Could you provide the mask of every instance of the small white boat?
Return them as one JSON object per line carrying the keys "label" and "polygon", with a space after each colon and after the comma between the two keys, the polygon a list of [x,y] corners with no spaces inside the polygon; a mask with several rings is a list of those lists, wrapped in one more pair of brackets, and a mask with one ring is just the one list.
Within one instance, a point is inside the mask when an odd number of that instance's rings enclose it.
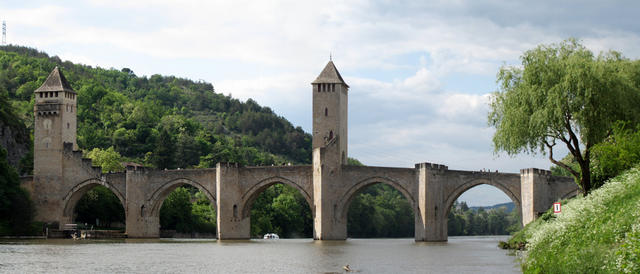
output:
{"label": "small white boat", "polygon": [[279,236],[277,234],[273,233],[268,233],[264,235],[263,238],[264,239],[279,239]]}

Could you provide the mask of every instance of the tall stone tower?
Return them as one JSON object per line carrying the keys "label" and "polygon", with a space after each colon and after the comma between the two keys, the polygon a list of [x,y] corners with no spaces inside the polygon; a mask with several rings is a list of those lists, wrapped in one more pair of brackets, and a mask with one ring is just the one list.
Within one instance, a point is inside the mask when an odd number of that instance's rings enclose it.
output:
{"label": "tall stone tower", "polygon": [[343,79],[332,61],[330,60],[318,77],[312,82],[313,90],[313,138],[312,145],[313,149],[324,147],[335,141],[338,147],[336,156],[340,164],[346,164],[348,153],[348,138],[347,134],[348,128],[348,86]]}
{"label": "tall stone tower", "polygon": [[346,224],[343,224],[340,218],[335,218],[340,201],[336,200],[338,196],[335,192],[342,188],[342,166],[347,164],[347,123],[348,87],[331,60],[312,84],[313,88],[313,165],[314,205],[315,209],[314,228],[314,239],[321,240],[341,240],[346,238]]}
{"label": "tall stone tower", "polygon": [[[47,193],[39,193],[38,189],[44,189],[41,184],[47,184],[46,189],[52,195],[62,183],[64,168],[64,145],[72,146],[73,150],[77,150],[76,138],[77,114],[76,92],[71,87],[57,66],[41,86],[34,91],[35,96],[34,115],[35,120],[34,131],[34,179],[36,195],[47,195]],[[36,204],[38,215],[37,220],[47,220],[49,216],[56,215],[47,213],[47,208],[51,207],[51,203],[55,203],[60,201],[50,201],[44,197],[38,197],[35,201],[41,201],[46,204],[40,205]]]}

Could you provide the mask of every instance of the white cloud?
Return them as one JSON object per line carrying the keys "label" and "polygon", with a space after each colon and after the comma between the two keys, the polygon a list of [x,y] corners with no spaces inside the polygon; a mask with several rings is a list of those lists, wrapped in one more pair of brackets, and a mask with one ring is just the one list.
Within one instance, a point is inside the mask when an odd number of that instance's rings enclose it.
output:
{"label": "white cloud", "polygon": [[520,54],[542,43],[558,42],[570,36],[582,39],[587,46],[597,52],[613,48],[632,58],[640,57],[640,30],[632,15],[638,4],[626,2],[622,10],[619,3],[588,3],[575,10],[572,5],[553,1],[522,2],[506,1],[230,1],[163,0],[116,1],[94,0],[87,2],[48,4],[31,8],[0,8],[0,13],[7,21],[9,42],[38,48],[72,61],[107,67],[130,67],[139,75],[162,73],[211,81],[218,91],[244,100],[253,98],[310,132],[310,83],[321,70],[331,52],[344,78],[350,85],[350,153],[368,164],[410,166],[417,162],[432,161],[463,169],[487,168],[514,171],[528,166],[549,167],[546,159],[523,156],[513,159],[493,156],[491,145],[492,130],[486,127],[487,87],[475,88],[477,79],[493,81],[500,64],[517,65]]}

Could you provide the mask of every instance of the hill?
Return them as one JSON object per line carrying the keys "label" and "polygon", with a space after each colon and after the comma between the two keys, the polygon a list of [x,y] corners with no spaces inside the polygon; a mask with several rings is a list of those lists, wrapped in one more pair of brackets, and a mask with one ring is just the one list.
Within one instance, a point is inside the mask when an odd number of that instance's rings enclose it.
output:
{"label": "hill", "polygon": [[0,94],[6,97],[20,119],[20,123],[31,132],[33,127],[33,91],[40,86],[54,66],[59,66],[78,95],[78,144],[81,149],[90,150],[96,148],[105,150],[111,147],[122,156],[123,160],[132,161],[159,168],[211,167],[218,162],[236,162],[248,165],[267,165],[288,163],[309,164],[311,159],[311,136],[282,117],[275,114],[270,108],[261,106],[251,99],[244,102],[216,92],[212,84],[171,76],[153,75],[149,77],[136,75],[130,68],[106,69],[71,63],[31,48],[10,45],[0,47]]}
{"label": "hill", "polygon": [[489,210],[501,208],[505,208],[505,212],[509,213],[512,212],[515,207],[515,204],[512,202],[506,202],[508,203],[504,203],[496,204],[491,206],[479,207],[470,207],[470,209],[477,210],[481,208],[485,210]]}
{"label": "hill", "polygon": [[526,248],[527,252],[523,260],[523,269],[525,273],[640,273],[640,210],[640,167],[635,167],[609,181],[600,188],[586,196],[563,202],[562,213],[556,215],[549,211],[514,235],[507,245],[512,247]]}

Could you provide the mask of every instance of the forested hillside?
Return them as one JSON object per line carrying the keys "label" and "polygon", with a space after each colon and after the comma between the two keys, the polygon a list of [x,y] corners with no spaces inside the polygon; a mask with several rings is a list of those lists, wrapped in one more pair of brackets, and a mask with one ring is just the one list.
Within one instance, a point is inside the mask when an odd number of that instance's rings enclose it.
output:
{"label": "forested hillside", "polygon": [[[251,165],[266,165],[287,163],[311,163],[311,137],[299,127],[295,128],[285,119],[277,115],[267,107],[263,107],[250,99],[245,102],[217,93],[211,84],[177,77],[156,75],[139,77],[130,69],[105,69],[63,62],[56,56],[51,57],[34,49],[16,46],[1,46],[0,51],[0,93],[7,94],[10,102],[29,129],[33,128],[33,91],[40,86],[54,67],[59,66],[78,95],[78,144],[81,149],[90,150],[95,148],[105,150],[111,147],[127,160],[159,168],[212,167],[215,163],[228,161]],[[24,172],[30,169],[20,169]]]}
{"label": "forested hillside", "polygon": [[[33,91],[41,85],[55,66],[59,67],[78,95],[78,145],[104,172],[123,171],[122,162],[134,162],[161,169],[213,167],[217,162],[236,162],[247,165],[309,164],[311,160],[311,136],[281,117],[250,99],[245,102],[217,93],[211,84],[170,76],[151,75],[139,77],[129,69],[104,69],[64,62],[57,57],[30,48],[15,46],[1,46],[0,54],[0,123],[12,128],[14,132],[22,132],[21,139],[26,145],[18,168],[21,175],[31,173],[33,169],[32,135],[33,127]],[[414,218],[411,205],[401,193],[388,185],[377,184],[362,191],[352,202],[348,217],[348,233],[350,237],[411,237],[414,232]],[[284,237],[311,237],[313,229],[312,210],[297,190],[283,185],[276,185],[267,189],[254,202],[251,212],[251,235],[255,237],[274,232]],[[216,214],[213,205],[195,188],[189,186],[176,189],[163,203],[160,213],[161,229],[184,233],[204,232],[214,234],[216,227]],[[124,209],[115,195],[105,187],[96,187],[82,197],[75,209],[75,222],[109,228],[124,225]],[[450,235],[474,235],[490,233],[505,233],[506,229],[514,220],[503,211],[475,211],[465,207],[451,211]],[[0,206],[0,211],[11,212],[11,207],[29,208],[28,197],[21,197],[16,177],[10,182],[0,185],[0,193],[11,191],[25,203],[11,202]],[[0,235],[25,233],[15,229],[13,224],[22,224],[29,221],[30,215],[21,214],[24,218],[0,218]],[[349,165],[362,165],[357,160],[349,158]],[[16,146],[9,145],[8,150],[15,150]],[[10,172],[8,165],[2,172]]]}

